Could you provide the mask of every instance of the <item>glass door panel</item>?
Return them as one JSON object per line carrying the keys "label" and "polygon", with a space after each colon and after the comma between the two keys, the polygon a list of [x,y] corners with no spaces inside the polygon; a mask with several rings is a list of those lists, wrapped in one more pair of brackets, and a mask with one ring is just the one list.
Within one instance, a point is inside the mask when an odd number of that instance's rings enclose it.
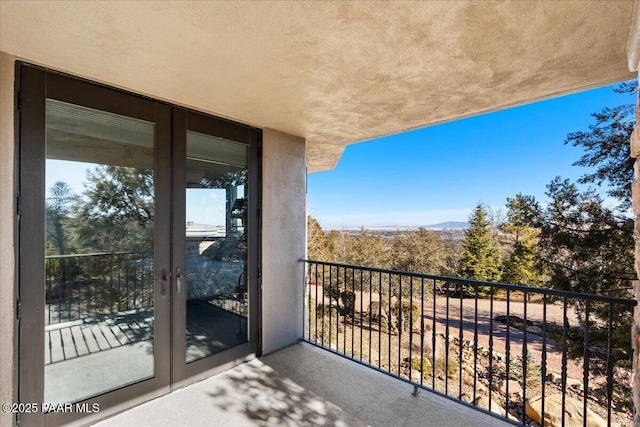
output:
{"label": "glass door panel", "polygon": [[154,377],[154,232],[155,226],[154,155],[155,123],[50,99],[46,99],[45,232],[44,381],[44,404],[76,402]]}
{"label": "glass door panel", "polygon": [[[255,357],[258,352],[258,311],[260,130],[180,108],[20,63],[20,121],[18,206],[19,210],[19,331],[18,401],[41,402],[51,409],[60,404],[99,404],[101,414],[160,395],[209,374],[218,367]],[[99,416],[78,412],[43,411],[23,414],[21,425],[55,425],[89,422]]]}
{"label": "glass door panel", "polygon": [[185,209],[186,215],[185,250],[185,271],[176,273],[186,286],[186,311],[185,362],[190,363],[248,342],[248,314],[249,308],[247,278],[247,214],[248,188],[247,183],[248,145],[195,132],[188,131],[186,137],[186,180]]}

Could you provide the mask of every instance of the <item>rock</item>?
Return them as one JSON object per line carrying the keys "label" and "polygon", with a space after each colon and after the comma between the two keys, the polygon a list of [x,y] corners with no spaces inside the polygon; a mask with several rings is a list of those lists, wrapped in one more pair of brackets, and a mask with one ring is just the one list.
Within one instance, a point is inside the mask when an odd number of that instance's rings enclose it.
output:
{"label": "rock", "polygon": [[246,237],[244,233],[236,232],[231,232],[229,235],[216,241],[207,248],[202,254],[203,257],[207,257],[216,261],[244,261],[246,258]]}
{"label": "rock", "polygon": [[463,376],[462,380],[465,385],[472,386],[474,385],[474,377],[472,377],[468,375],[463,375]]}
{"label": "rock", "polygon": [[[566,387],[571,388],[575,390],[583,390],[584,386],[582,382],[579,380],[567,377],[566,380]],[[562,386],[562,375],[555,373],[551,373],[547,376],[547,380],[559,386]]]}
{"label": "rock", "polygon": [[411,377],[410,379],[417,382],[420,382],[422,376],[419,370],[412,369],[411,372]]}
{"label": "rock", "polygon": [[476,383],[476,387],[478,391],[478,392],[482,392],[488,394],[489,392],[489,390],[486,385],[481,382],[482,381],[477,381]]}
{"label": "rock", "polygon": [[472,395],[466,392],[463,392],[461,396],[461,400],[470,403],[472,403],[473,398]]}
{"label": "rock", "polygon": [[[534,421],[546,427],[558,427],[562,426],[562,394],[553,394],[545,396],[544,421],[543,425],[541,417],[542,395],[531,399],[526,402],[526,415]],[[580,427],[584,425],[583,402],[577,400],[565,395],[565,422],[564,427]],[[587,427],[604,427],[608,424],[598,415],[587,407]]]}
{"label": "rock", "polygon": [[502,416],[505,416],[505,412],[503,408],[497,403],[492,399],[491,400],[485,396],[478,396],[473,403],[474,405],[491,411]]}
{"label": "rock", "polygon": [[531,333],[536,335],[543,336],[544,334],[543,329],[537,326],[528,326],[526,329],[527,333]]}
{"label": "rock", "polygon": [[523,392],[522,388],[518,381],[514,380],[510,380],[508,381],[509,382],[505,381],[502,382],[500,390],[502,394],[506,396],[507,390],[507,385],[508,383],[508,387],[509,395],[515,395],[522,396]]}
{"label": "rock", "polygon": [[549,373],[551,374],[547,375],[547,380],[553,383],[553,384],[560,385],[562,384],[562,377],[560,374],[554,373]]}
{"label": "rock", "polygon": [[576,379],[571,378],[567,378],[566,381],[566,386],[578,390],[583,390],[584,386],[582,382]]}
{"label": "rock", "polygon": [[522,422],[521,418],[520,418],[509,413],[507,418],[512,421],[514,421],[520,423]]}
{"label": "rock", "polygon": [[503,353],[496,351],[493,352],[493,358],[494,356],[495,360],[500,361],[506,360],[506,355]]}

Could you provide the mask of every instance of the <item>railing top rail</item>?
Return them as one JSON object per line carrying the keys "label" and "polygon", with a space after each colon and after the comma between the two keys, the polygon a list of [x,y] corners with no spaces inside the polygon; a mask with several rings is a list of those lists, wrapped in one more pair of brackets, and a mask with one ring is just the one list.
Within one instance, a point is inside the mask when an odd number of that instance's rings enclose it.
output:
{"label": "railing top rail", "polygon": [[129,255],[142,254],[151,253],[148,251],[122,251],[118,252],[104,252],[81,254],[77,254],[55,255],[49,255],[45,256],[45,259],[52,259],[71,258],[92,257],[114,255]]}
{"label": "railing top rail", "polygon": [[443,276],[398,270],[387,269],[324,261],[305,259],[299,259],[300,262],[339,267],[350,269],[356,269],[374,272],[400,275],[433,280],[448,281],[463,284],[467,284],[475,286],[488,286],[499,289],[542,294],[571,298],[576,298],[633,306],[637,305],[637,301],[633,299],[594,294],[535,287],[494,282],[488,282],[457,277]]}

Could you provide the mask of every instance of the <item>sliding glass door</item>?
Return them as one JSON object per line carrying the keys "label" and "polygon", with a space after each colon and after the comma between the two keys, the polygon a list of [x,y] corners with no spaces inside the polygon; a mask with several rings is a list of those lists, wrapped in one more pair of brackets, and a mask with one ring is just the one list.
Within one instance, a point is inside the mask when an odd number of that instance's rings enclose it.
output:
{"label": "sliding glass door", "polygon": [[20,356],[19,401],[41,403],[38,413],[24,414],[23,425],[58,425],[99,412],[103,415],[129,404],[136,404],[210,372],[217,367],[252,357],[257,351],[257,312],[259,131],[251,128],[22,64],[20,95],[20,256],[19,283],[21,314],[19,329]]}

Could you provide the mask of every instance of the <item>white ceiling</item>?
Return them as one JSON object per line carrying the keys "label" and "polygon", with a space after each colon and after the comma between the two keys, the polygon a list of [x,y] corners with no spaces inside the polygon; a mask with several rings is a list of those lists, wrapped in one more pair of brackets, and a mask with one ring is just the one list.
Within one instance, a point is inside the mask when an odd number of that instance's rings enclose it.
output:
{"label": "white ceiling", "polygon": [[627,68],[626,50],[633,19],[635,1],[484,1],[392,2],[234,2],[22,1],[0,0],[0,50],[32,62],[217,115],[307,138],[310,172],[333,167],[347,144],[635,77]]}

